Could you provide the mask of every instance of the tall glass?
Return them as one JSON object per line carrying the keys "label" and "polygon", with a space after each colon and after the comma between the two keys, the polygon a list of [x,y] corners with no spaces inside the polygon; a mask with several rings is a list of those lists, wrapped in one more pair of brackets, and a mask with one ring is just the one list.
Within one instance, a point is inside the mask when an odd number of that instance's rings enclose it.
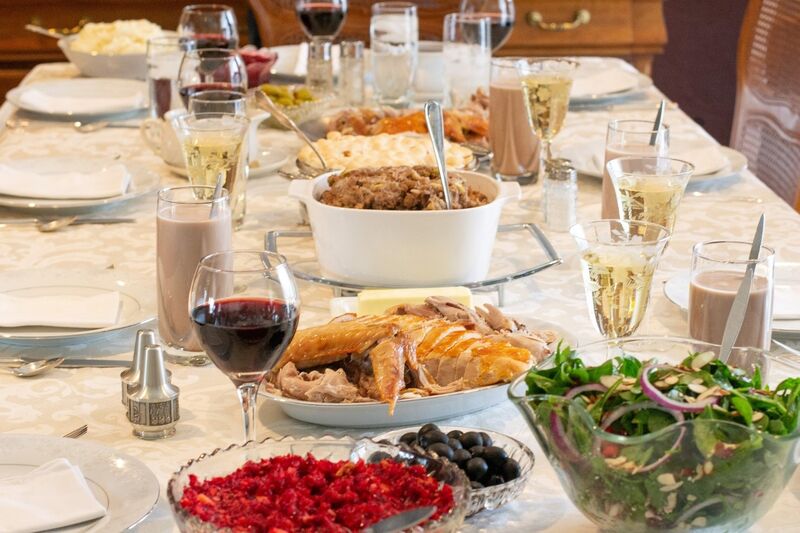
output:
{"label": "tall glass", "polygon": [[445,93],[450,105],[456,107],[464,105],[470,101],[470,97],[480,89],[486,94],[489,84],[491,63],[490,18],[477,14],[452,13],[445,16],[443,28],[443,53],[445,72]]}
{"label": "tall glass", "polygon": [[462,0],[460,6],[461,13],[472,13],[484,16],[489,17],[491,22],[491,43],[492,51],[495,52],[503,46],[510,36],[513,29],[515,17],[515,10],[513,0]]}
{"label": "tall glass", "polygon": [[372,71],[376,99],[379,104],[406,107],[413,101],[413,90],[419,43],[417,6],[409,2],[380,2],[372,5],[370,27]]}
{"label": "tall glass", "polygon": [[545,172],[546,162],[552,159],[551,146],[552,140],[560,131],[563,126],[569,105],[569,95],[572,84],[572,74],[579,64],[575,61],[563,58],[531,58],[519,60],[516,64],[521,80],[530,126],[540,140],[539,175],[543,176]]}
{"label": "tall glass", "polygon": [[265,376],[275,365],[294,336],[299,318],[300,299],[294,278],[285,258],[277,254],[261,251],[228,251],[208,255],[202,260],[195,273],[188,308],[197,334],[204,349],[216,366],[228,376],[237,388],[243,414],[245,442],[256,440],[255,413],[258,386]]}
{"label": "tall glass", "polygon": [[181,38],[176,36],[161,36],[148,39],[147,46],[147,79],[149,95],[149,101],[150,117],[155,118],[163,118],[164,114],[173,109],[181,107],[177,83],[180,65],[184,53]]}
{"label": "tall glass", "polygon": [[689,296],[689,328],[691,337],[716,344],[721,344],[726,322],[748,264],[755,264],[755,275],[751,287],[743,324],[734,346],[769,349],[771,342],[774,290],[774,264],[775,250],[763,245],[756,260],[750,261],[749,256],[752,243],[745,241],[730,241],[718,240],[698,243],[693,247]]}
{"label": "tall glass", "polygon": [[228,195],[225,190],[218,200],[212,200],[213,187],[184,186],[164,189],[159,192],[157,206],[156,242],[158,319],[159,333],[161,340],[166,346],[167,359],[171,362],[190,365],[203,365],[209,362],[203,351],[186,310],[193,275],[202,258],[211,253],[230,249],[232,245],[232,229]]}
{"label": "tall glass", "polygon": [[570,231],[578,246],[589,314],[598,332],[607,338],[616,338],[630,336],[636,331],[645,315],[650,295],[653,275],[661,255],[670,237],[670,232],[662,226],[649,223],[621,220],[599,220],[573,226]]}
{"label": "tall glass", "polygon": [[197,4],[185,6],[182,11],[179,22],[178,29],[179,36],[191,39],[195,42],[194,48],[221,48],[234,50],[238,48],[239,37],[236,17],[232,7],[220,4]]}
{"label": "tall glass", "polygon": [[302,28],[307,37],[312,40],[325,40],[332,42],[338,34],[345,21],[348,7],[347,0],[295,0],[295,7],[296,14]]}
{"label": "tall glass", "polygon": [[323,97],[332,93],[334,88],[332,49],[332,43],[327,40],[312,40],[308,47],[308,53],[306,83],[309,90],[316,96]]}
{"label": "tall glass", "polygon": [[673,233],[678,207],[695,166],[681,160],[658,157],[627,156],[611,160],[607,164],[607,170],[613,182],[621,218],[628,220],[649,222],[666,227],[672,234]]}
{"label": "tall glass", "polygon": [[525,99],[515,63],[522,58],[493,58],[491,65],[491,79],[489,95],[489,140],[492,152],[491,169],[497,179],[527,183],[536,182],[539,162],[539,142],[532,129],[528,120]]}
{"label": "tall glass", "polygon": [[225,90],[245,93],[247,89],[247,74],[246,67],[240,55],[234,51],[222,49],[198,49],[186,52],[180,64],[178,87],[184,104],[188,109],[188,100],[192,95],[202,91],[215,90]]}
{"label": "tall glass", "polygon": [[626,156],[655,157],[667,157],[669,150],[669,128],[665,123],[659,131],[654,130],[652,121],[634,120],[612,120],[608,122],[605,150],[602,189],[602,210],[601,219],[614,219],[620,217],[614,186],[608,173],[606,166],[608,162],[619,157]]}

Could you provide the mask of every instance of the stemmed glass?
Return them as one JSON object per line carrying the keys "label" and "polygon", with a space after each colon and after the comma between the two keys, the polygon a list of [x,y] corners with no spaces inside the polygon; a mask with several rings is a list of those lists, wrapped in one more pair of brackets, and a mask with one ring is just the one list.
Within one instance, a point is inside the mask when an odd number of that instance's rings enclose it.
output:
{"label": "stemmed glass", "polygon": [[333,41],[340,31],[344,23],[347,12],[347,0],[296,0],[295,6],[296,14],[303,30],[310,40],[324,40]]}
{"label": "stemmed glass", "polygon": [[236,16],[232,8],[228,6],[219,4],[199,4],[185,6],[182,11],[178,27],[178,35],[195,41],[193,48],[219,48],[237,50],[239,40]]}
{"label": "stemmed glass", "polygon": [[245,93],[247,89],[247,78],[246,67],[242,59],[235,51],[216,48],[191,50],[186,53],[181,62],[178,77],[179,92],[187,108],[190,96],[202,91],[215,90],[235,91]]}
{"label": "stemmed glass", "polygon": [[490,18],[491,32],[491,41],[492,51],[495,52],[503,46],[510,36],[513,29],[515,18],[515,10],[513,0],[462,0],[460,6],[460,13],[473,13]]}
{"label": "stemmed glass", "polygon": [[300,298],[294,278],[284,257],[278,254],[262,251],[224,251],[205,256],[196,269],[189,300],[189,311],[200,342],[210,359],[236,386],[243,413],[245,442],[255,440],[255,412],[257,391],[260,383],[277,362],[294,336],[299,316]]}
{"label": "stemmed glass", "polygon": [[551,143],[563,126],[569,105],[569,96],[572,84],[572,74],[579,64],[575,61],[565,58],[523,58],[515,63],[521,80],[529,122],[540,141],[539,176],[544,176],[548,161],[552,160]]}

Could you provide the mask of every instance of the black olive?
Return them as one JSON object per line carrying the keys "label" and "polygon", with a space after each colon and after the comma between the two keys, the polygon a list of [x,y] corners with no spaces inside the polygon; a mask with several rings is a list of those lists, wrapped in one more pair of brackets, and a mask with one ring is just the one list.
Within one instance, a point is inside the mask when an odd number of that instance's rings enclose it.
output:
{"label": "black olive", "polygon": [[448,440],[448,445],[455,450],[458,449],[462,449],[463,447],[461,443],[457,438],[449,437]]}
{"label": "black olive", "polygon": [[454,450],[452,459],[457,465],[463,469],[464,465],[472,458],[471,454],[467,450],[461,449]]}
{"label": "black olive", "polygon": [[417,433],[415,432],[409,432],[402,435],[399,440],[400,442],[408,444],[411,444],[415,442],[417,438]]}
{"label": "black olive", "polygon": [[483,457],[484,451],[485,453],[485,448],[482,446],[474,446],[470,448],[469,447],[469,451],[473,457]]}
{"label": "black olive", "polygon": [[447,444],[439,442],[431,444],[428,448],[428,451],[434,453],[440,457],[444,457],[450,460],[453,458],[454,452]]}
{"label": "black olive", "polygon": [[378,451],[370,455],[368,462],[372,464],[377,464],[384,460],[388,459],[392,459],[392,456],[386,452]]}
{"label": "black olive", "polygon": [[472,459],[468,460],[465,467],[465,471],[470,480],[474,481],[479,480],[484,477],[488,470],[488,465],[483,459],[474,457]]}
{"label": "black olive", "polygon": [[504,483],[504,481],[502,477],[498,475],[492,475],[487,477],[487,479],[483,480],[483,483],[487,486],[493,486],[498,485]]}
{"label": "black olive", "polygon": [[416,436],[416,441],[418,445],[424,449],[427,449],[430,443],[428,440],[427,436],[423,434],[421,434]]}
{"label": "black olive", "polygon": [[495,446],[490,446],[485,448],[482,457],[487,460],[490,464],[496,467],[501,467],[505,462],[508,458],[508,454],[502,448]]}
{"label": "black olive", "polygon": [[447,444],[449,439],[446,434],[438,430],[432,430],[422,435],[427,441],[427,447],[435,443],[443,443]]}
{"label": "black olive", "polygon": [[440,431],[440,429],[437,425],[432,423],[429,423],[424,425],[418,430],[419,435],[422,435],[431,431]]}
{"label": "black olive", "polygon": [[470,481],[470,485],[471,489],[476,490],[484,488],[483,484],[477,481]]}
{"label": "black olive", "polygon": [[460,438],[463,434],[463,432],[459,430],[452,430],[447,433],[448,437],[450,437],[456,439],[460,439]]}
{"label": "black olive", "polygon": [[502,466],[502,476],[505,481],[509,481],[517,478],[520,476],[521,470],[518,462],[513,459],[509,458]]}
{"label": "black olive", "polygon": [[463,434],[459,439],[465,449],[469,449],[475,446],[483,446],[483,439],[479,433],[470,431]]}
{"label": "black olive", "polygon": [[483,440],[483,446],[487,447],[493,445],[493,441],[490,436],[486,433],[485,432],[481,432],[479,433]]}

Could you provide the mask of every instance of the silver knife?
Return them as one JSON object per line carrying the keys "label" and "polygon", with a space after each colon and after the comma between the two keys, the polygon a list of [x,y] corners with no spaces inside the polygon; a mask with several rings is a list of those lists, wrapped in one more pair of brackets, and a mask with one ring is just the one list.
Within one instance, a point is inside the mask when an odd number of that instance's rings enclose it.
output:
{"label": "silver knife", "polygon": [[727,362],[735,342],[739,335],[744,319],[749,299],[750,290],[755,273],[756,261],[759,256],[763,241],[765,221],[765,215],[761,214],[751,248],[748,262],[745,273],[734,300],[725,326],[719,356],[720,361]]}
{"label": "silver knife", "polygon": [[[108,217],[103,218],[99,217],[80,217],[71,223],[71,225],[84,224],[107,224],[130,223],[136,222],[136,218],[130,218]],[[15,219],[0,219],[0,225],[21,224],[34,224],[39,222],[46,223],[53,219],[47,218],[19,218]]]}
{"label": "silver knife", "polygon": [[432,516],[436,510],[436,506],[425,506],[404,511],[381,520],[362,530],[361,533],[393,533],[402,531],[410,528],[422,522]]}
{"label": "silver knife", "polygon": [[[128,368],[132,365],[132,361],[128,360],[99,359],[87,358],[65,358],[64,362],[58,367],[63,368],[105,367],[124,367]],[[21,358],[12,358],[6,359],[0,358],[0,366],[7,367],[14,367],[34,361],[45,359],[51,359],[56,357],[44,357],[40,358],[34,357],[25,357]]]}

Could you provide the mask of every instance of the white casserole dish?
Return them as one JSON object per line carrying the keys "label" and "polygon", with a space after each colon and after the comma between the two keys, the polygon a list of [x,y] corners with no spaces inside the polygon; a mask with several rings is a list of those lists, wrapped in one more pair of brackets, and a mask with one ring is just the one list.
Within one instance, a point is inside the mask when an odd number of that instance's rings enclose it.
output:
{"label": "white casserole dish", "polygon": [[398,211],[343,208],[323,204],[317,200],[328,187],[328,177],[336,172],[326,173],[308,181],[295,180],[290,183],[289,194],[306,205],[314,238],[318,262],[324,274],[339,280],[381,287],[418,287],[455,285],[483,280],[487,276],[502,207],[510,200],[520,198],[520,186],[515,182],[499,182],[492,178],[475,172],[457,171],[468,185],[485,194],[492,201],[479,207],[446,211]]}

